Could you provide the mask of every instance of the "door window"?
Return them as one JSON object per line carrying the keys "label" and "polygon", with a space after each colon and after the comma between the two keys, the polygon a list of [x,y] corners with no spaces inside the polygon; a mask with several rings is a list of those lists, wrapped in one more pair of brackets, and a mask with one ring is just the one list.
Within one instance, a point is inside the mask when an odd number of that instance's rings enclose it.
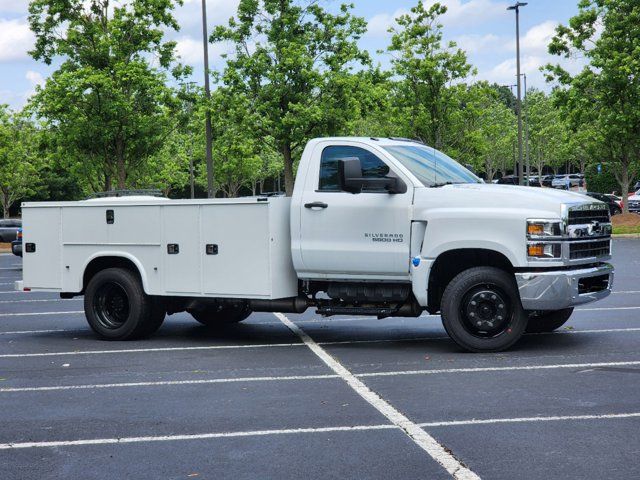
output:
{"label": "door window", "polygon": [[335,192],[341,191],[338,177],[338,160],[348,158],[359,158],[362,169],[362,174],[364,178],[384,178],[389,174],[390,170],[386,164],[374,154],[362,148],[350,146],[329,146],[324,149],[321,156],[319,182],[319,190]]}

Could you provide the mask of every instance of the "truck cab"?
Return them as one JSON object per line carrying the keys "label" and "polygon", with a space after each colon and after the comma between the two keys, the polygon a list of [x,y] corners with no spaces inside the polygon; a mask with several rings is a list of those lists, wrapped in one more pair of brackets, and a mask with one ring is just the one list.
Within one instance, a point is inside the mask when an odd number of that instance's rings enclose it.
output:
{"label": "truck cab", "polygon": [[139,197],[71,202],[22,204],[25,227],[24,281],[16,285],[19,289],[59,291],[63,297],[85,295],[85,313],[91,327],[103,338],[121,340],[148,335],[160,326],[166,314],[187,311],[205,325],[242,321],[254,311],[300,313],[312,307],[321,315],[397,317],[440,313],[446,331],[461,348],[476,352],[500,351],[510,347],[526,332],[552,331],[567,322],[575,306],[607,297],[612,288],[611,229],[608,205],[577,193],[549,189],[487,184],[447,155],[417,141],[394,138],[347,138],[311,139],[302,154],[292,198],[262,196],[239,199],[175,200]]}
{"label": "truck cab", "polygon": [[381,298],[402,291],[401,285],[411,285],[410,297],[420,310],[441,314],[448,332],[459,344],[471,350],[499,349],[525,331],[551,331],[568,321],[574,306],[607,297],[613,283],[613,268],[609,263],[611,226],[607,205],[580,194],[549,189],[487,184],[445,154],[419,142],[402,139],[364,138],[328,138],[309,141],[300,163],[291,206],[292,256],[298,277],[312,285],[325,281],[335,297],[365,304],[375,299],[366,295],[350,296],[346,293],[372,291]]}

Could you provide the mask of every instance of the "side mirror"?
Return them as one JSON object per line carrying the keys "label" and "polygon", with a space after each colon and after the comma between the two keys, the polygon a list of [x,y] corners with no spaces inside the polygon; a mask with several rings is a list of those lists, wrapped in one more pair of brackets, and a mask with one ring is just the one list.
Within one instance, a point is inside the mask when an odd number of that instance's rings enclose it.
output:
{"label": "side mirror", "polygon": [[338,160],[338,175],[341,188],[345,191],[355,194],[361,193],[363,189],[380,190],[386,190],[389,194],[400,193],[405,193],[407,190],[406,185],[399,178],[388,176],[380,178],[371,178],[363,177],[360,159],[356,157],[350,157]]}

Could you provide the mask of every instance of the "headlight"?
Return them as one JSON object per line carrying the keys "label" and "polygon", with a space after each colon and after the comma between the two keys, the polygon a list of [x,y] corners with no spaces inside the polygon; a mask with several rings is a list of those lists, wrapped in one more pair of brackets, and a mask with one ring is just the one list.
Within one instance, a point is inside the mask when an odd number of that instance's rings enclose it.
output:
{"label": "headlight", "polygon": [[562,257],[562,245],[559,243],[529,243],[527,246],[527,254],[529,258],[540,259],[553,259]]}
{"label": "headlight", "polygon": [[529,220],[527,222],[527,238],[537,238],[560,237],[562,236],[561,222],[559,221]]}

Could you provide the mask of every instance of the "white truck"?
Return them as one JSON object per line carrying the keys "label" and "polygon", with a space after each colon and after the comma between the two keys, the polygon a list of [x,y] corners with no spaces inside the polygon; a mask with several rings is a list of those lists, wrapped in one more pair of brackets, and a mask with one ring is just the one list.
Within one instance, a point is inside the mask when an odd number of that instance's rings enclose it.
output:
{"label": "white truck", "polygon": [[293,197],[267,196],[233,199],[181,200],[147,197],[105,198],[74,202],[24,203],[24,277],[15,287],[21,290],[59,292],[62,298],[84,295],[84,308],[90,327],[104,339],[125,340],[152,334],[169,314],[186,311],[204,325],[243,321],[253,312],[301,313],[312,306],[321,315],[408,317],[440,313],[446,331],[460,347],[474,352],[500,351],[513,345],[525,331],[552,331],[566,322],[575,306],[606,297],[612,288],[611,225],[607,206],[581,194],[545,189],[487,184],[443,153],[415,141],[390,138],[325,138],[309,141],[300,160]]}

